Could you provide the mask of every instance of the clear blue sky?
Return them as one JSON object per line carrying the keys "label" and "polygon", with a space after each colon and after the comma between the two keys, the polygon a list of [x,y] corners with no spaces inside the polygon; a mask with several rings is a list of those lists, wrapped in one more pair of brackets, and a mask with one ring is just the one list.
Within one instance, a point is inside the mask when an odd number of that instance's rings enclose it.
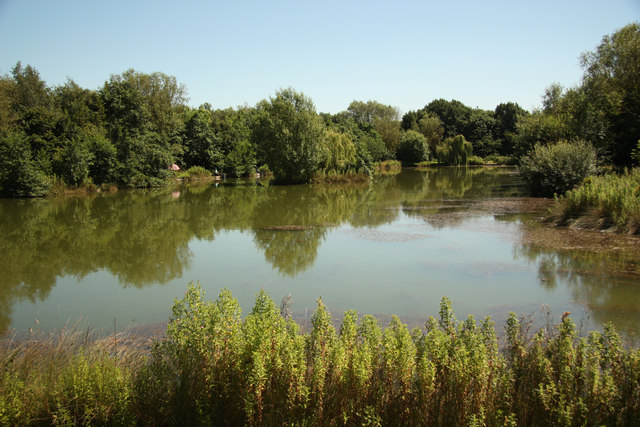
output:
{"label": "clear blue sky", "polygon": [[398,107],[402,112],[418,109],[435,98],[456,99],[472,107],[492,109],[501,102],[515,101],[528,110],[540,106],[543,89],[555,81],[567,87],[578,84],[582,75],[578,55],[596,47],[604,35],[640,18],[640,0],[466,1],[263,1],[157,1],[70,1],[0,0],[0,74],[8,73],[17,61],[34,66],[51,87],[64,83],[68,76],[85,88],[98,89],[111,74],[118,74],[129,68],[148,73],[158,71],[174,76],[187,87],[192,106],[208,102],[216,109],[255,103],[274,94],[278,88],[292,87],[312,98],[318,111],[335,113],[346,109],[352,100],[375,100]]}

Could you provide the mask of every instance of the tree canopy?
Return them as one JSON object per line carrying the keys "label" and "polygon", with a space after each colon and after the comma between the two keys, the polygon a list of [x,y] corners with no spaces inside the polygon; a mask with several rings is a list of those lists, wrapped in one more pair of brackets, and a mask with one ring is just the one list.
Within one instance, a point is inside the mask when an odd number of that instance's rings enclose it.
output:
{"label": "tree canopy", "polygon": [[33,66],[18,62],[0,81],[0,195],[21,197],[42,195],[59,184],[74,186],[110,184],[132,187],[162,186],[171,175],[168,166],[176,162],[183,170],[196,166],[234,176],[250,175],[266,164],[282,182],[307,182],[318,174],[369,173],[376,162],[392,159],[413,163],[432,154],[448,163],[464,164],[470,155],[469,143],[477,156],[493,159],[503,156],[509,161],[521,158],[539,146],[565,141],[586,141],[594,147],[600,161],[622,166],[640,164],[640,24],[632,23],[604,37],[595,50],[582,54],[581,61],[584,73],[581,83],[567,89],[554,82],[543,93],[541,110],[527,112],[514,102],[503,102],[491,110],[470,107],[457,100],[433,99],[421,109],[406,112],[401,118],[399,108],[372,100],[351,102],[345,111],[335,114],[317,113],[311,98],[290,88],[277,91],[274,96],[255,105],[237,108],[215,109],[208,102],[197,108],[189,107],[186,88],[173,77],[160,72],[144,73],[131,69],[112,75],[96,90],[82,88],[71,79],[51,88]]}

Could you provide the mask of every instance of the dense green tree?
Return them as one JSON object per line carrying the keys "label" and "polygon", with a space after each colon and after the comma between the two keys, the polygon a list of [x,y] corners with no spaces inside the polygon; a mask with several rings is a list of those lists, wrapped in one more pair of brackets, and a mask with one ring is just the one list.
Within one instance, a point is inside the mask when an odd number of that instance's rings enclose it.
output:
{"label": "dense green tree", "polygon": [[254,146],[248,139],[243,139],[235,142],[232,149],[228,154],[225,163],[225,171],[233,176],[239,177],[244,176],[248,176],[256,171],[256,155]]}
{"label": "dense green tree", "polygon": [[222,170],[224,165],[224,158],[219,141],[213,131],[211,125],[211,113],[203,109],[199,109],[192,112],[190,117],[186,123],[183,143],[185,168],[193,166],[201,166],[211,171],[218,170]]}
{"label": "dense green tree", "polygon": [[499,142],[494,140],[493,133],[496,126],[496,121],[493,112],[477,109],[475,109],[470,116],[464,134],[473,144],[475,154],[479,156],[484,157],[498,153],[499,149]]}
{"label": "dense green tree", "polygon": [[251,129],[256,110],[254,108],[242,107],[236,110],[230,108],[228,109],[211,111],[211,116],[212,128],[219,143],[221,151],[225,157],[222,168],[224,172],[234,176],[243,176],[255,172],[256,164],[256,158],[255,147],[251,141]]}
{"label": "dense green tree", "polygon": [[378,102],[369,100],[367,103],[360,101],[352,101],[347,110],[348,114],[359,124],[367,124],[374,127],[378,120],[397,121],[400,119],[398,109],[389,105],[385,105]]}
{"label": "dense green tree", "polygon": [[310,98],[289,88],[277,92],[275,97],[259,102],[258,107],[259,113],[254,127],[253,138],[262,161],[267,164],[277,179],[287,182],[308,182],[318,172],[322,158],[324,127],[322,119],[317,115],[314,105]]}
{"label": "dense green tree", "polygon": [[23,67],[19,61],[11,72],[15,85],[13,95],[13,103],[12,108],[17,111],[24,111],[36,107],[47,107],[51,105],[50,91],[45,81],[41,79],[37,70],[30,65]]}
{"label": "dense green tree", "polygon": [[70,139],[79,135],[95,131],[104,132],[104,117],[102,103],[98,92],[82,88],[69,78],[65,84],[54,88],[52,95],[55,107],[61,112],[63,117],[64,137]]}
{"label": "dense green tree", "polygon": [[390,158],[390,154],[380,134],[369,125],[364,123],[357,123],[351,112],[345,111],[334,115],[328,114],[322,114],[323,119],[327,128],[346,135],[353,141],[356,147],[356,163],[371,169],[374,162],[382,161]]}
{"label": "dense green tree", "polygon": [[126,185],[135,187],[157,185],[167,176],[167,168],[174,160],[174,144],[182,130],[181,116],[186,98],[184,87],[176,82],[176,78],[159,73],[144,74],[131,69],[119,75],[112,75],[102,88],[100,93],[104,107],[106,126],[110,140],[116,148],[118,163],[115,176],[116,180]]}
{"label": "dense green tree", "polygon": [[94,155],[90,150],[86,140],[75,138],[66,144],[65,148],[60,152],[59,159],[59,170],[67,183],[77,186],[88,182],[90,170]]}
{"label": "dense green tree", "polygon": [[442,121],[438,117],[426,116],[421,118],[417,121],[415,129],[424,135],[431,151],[434,151],[436,146],[440,144],[442,141],[444,133],[444,127]]}
{"label": "dense green tree", "polygon": [[449,101],[442,99],[438,99],[429,103],[423,110],[436,116],[442,121],[444,129],[444,137],[448,138],[463,134],[467,125],[473,109],[456,100]]}
{"label": "dense green tree", "polygon": [[398,109],[389,105],[385,105],[375,101],[362,102],[360,101],[353,101],[349,106],[347,112],[359,125],[372,127],[381,136],[390,155],[395,153],[400,142],[401,132],[400,114]]}
{"label": "dense green tree", "polygon": [[494,137],[500,144],[500,155],[509,155],[514,152],[515,144],[515,139],[517,131],[517,124],[521,117],[525,117],[529,114],[516,103],[510,102],[499,104],[494,111],[495,126],[494,131]]}
{"label": "dense green tree", "polygon": [[415,164],[428,159],[429,155],[429,147],[426,139],[424,135],[413,130],[408,130],[403,134],[401,142],[397,152],[397,159],[411,166]]}
{"label": "dense green tree", "polygon": [[363,147],[366,153],[372,162],[379,162],[390,158],[390,155],[385,144],[381,136],[377,132],[373,131],[373,132],[363,134],[357,141],[357,145]]}
{"label": "dense green tree", "polygon": [[436,157],[439,163],[444,165],[459,166],[466,166],[472,154],[472,145],[470,142],[466,141],[463,135],[459,135],[454,138],[446,138],[441,145],[436,148]]}
{"label": "dense green tree", "polygon": [[45,195],[50,186],[50,181],[46,175],[39,167],[38,163],[33,159],[30,145],[27,137],[22,133],[16,132],[0,133],[0,193],[6,196],[15,197],[35,197]]}
{"label": "dense green tree", "polygon": [[89,166],[89,173],[94,183],[99,184],[117,181],[116,180],[117,152],[115,147],[103,134],[95,133],[85,136],[89,150],[92,155],[93,159]]}
{"label": "dense green tree", "polygon": [[518,133],[516,140],[515,152],[519,157],[526,154],[538,144],[554,143],[561,140],[570,138],[570,132],[565,123],[557,115],[547,114],[539,111],[520,119],[517,125]]}
{"label": "dense green tree", "polygon": [[325,173],[344,173],[354,169],[356,165],[356,146],[348,135],[330,129],[325,132],[324,139],[324,151],[323,155],[322,168]]}
{"label": "dense green tree", "polygon": [[0,76],[0,131],[8,131],[14,126],[17,119],[16,113],[13,109],[15,88],[15,82],[10,76]]}
{"label": "dense green tree", "polygon": [[[156,132],[163,138],[171,138],[180,127],[179,120],[179,111],[186,101],[186,90],[184,86],[177,83],[175,77],[156,72],[151,74],[141,73],[131,69],[119,75],[112,75],[100,91],[103,101],[108,128],[112,133],[123,127],[129,130],[136,130],[141,133],[148,130]],[[117,134],[112,136],[118,138]]]}
{"label": "dense green tree", "polygon": [[587,103],[597,107],[601,113],[597,116],[605,133],[601,141],[592,141],[596,144],[604,146],[616,164],[630,164],[630,155],[640,136],[640,24],[632,23],[618,30],[611,35],[604,36],[600,44],[595,51],[583,54],[581,61],[585,71],[582,85]]}

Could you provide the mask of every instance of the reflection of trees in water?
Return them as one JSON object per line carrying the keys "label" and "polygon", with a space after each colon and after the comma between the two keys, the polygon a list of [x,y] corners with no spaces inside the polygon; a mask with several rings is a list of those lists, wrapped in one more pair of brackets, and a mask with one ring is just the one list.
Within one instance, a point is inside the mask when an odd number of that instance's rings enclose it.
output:
{"label": "reflection of trees in water", "polygon": [[250,230],[259,249],[264,251],[265,259],[283,274],[293,276],[311,267],[316,259],[319,247],[329,229],[346,223],[354,227],[372,227],[391,222],[398,217],[401,206],[417,206],[428,200],[472,190],[456,190],[455,185],[473,189],[478,176],[494,176],[490,171],[443,168],[427,172],[407,171],[399,175],[377,177],[373,182],[361,184],[292,186],[234,185],[204,185],[144,191],[122,192],[81,197],[35,200],[0,200],[0,232],[3,238],[0,242],[0,313],[0,331],[9,325],[11,308],[17,300],[46,298],[59,277],[67,275],[80,279],[93,272],[105,270],[116,276],[123,286],[143,287],[179,278],[189,266],[192,256],[188,246],[191,239],[213,240],[219,230]]}
{"label": "reflection of trees in water", "polygon": [[317,227],[313,227],[297,230],[279,230],[263,229],[254,231],[254,241],[259,248],[264,251],[265,259],[275,267],[282,275],[294,276],[306,270],[312,266],[317,256],[317,251],[326,232],[325,228]]}
{"label": "reflection of trees in water", "polygon": [[520,242],[514,249],[514,256],[538,266],[538,277],[542,286],[552,289],[564,282],[570,291],[574,300],[589,307],[593,319],[598,323],[613,322],[618,330],[631,337],[640,335],[640,243],[637,238],[599,233],[540,227],[524,227]]}
{"label": "reflection of trees in water", "polygon": [[446,167],[420,170],[420,174],[403,183],[407,193],[412,197],[407,197],[402,204],[403,211],[408,215],[422,218],[434,228],[448,227],[458,225],[475,213],[480,212],[491,211],[491,206],[478,203],[479,199],[515,197],[521,195],[523,187],[518,181],[511,169],[493,168],[483,168]]}

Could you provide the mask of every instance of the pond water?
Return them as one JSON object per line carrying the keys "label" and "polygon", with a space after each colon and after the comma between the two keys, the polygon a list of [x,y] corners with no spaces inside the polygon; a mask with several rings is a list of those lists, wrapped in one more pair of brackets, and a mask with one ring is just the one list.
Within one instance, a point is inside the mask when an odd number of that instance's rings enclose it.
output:
{"label": "pond water", "polygon": [[320,296],[337,319],[348,308],[387,319],[394,313],[411,325],[419,325],[430,315],[436,316],[442,296],[449,297],[459,318],[493,316],[500,328],[509,311],[524,315],[547,310],[556,321],[565,310],[585,329],[599,328],[603,322],[612,321],[620,332],[633,339],[640,331],[640,239],[603,233],[558,229],[540,222],[552,201],[524,197],[523,186],[512,168],[436,168],[424,170],[403,170],[400,174],[379,177],[370,183],[343,185],[273,186],[263,182],[239,181],[149,190],[124,191],[79,197],[26,200],[0,199],[0,331],[59,328],[79,320],[104,331],[154,327],[167,321],[174,298],[182,296],[189,281],[199,280],[211,300],[226,286],[239,301],[245,313],[251,309],[256,292],[264,287],[277,303],[290,293],[294,317],[304,324],[310,317]]}

